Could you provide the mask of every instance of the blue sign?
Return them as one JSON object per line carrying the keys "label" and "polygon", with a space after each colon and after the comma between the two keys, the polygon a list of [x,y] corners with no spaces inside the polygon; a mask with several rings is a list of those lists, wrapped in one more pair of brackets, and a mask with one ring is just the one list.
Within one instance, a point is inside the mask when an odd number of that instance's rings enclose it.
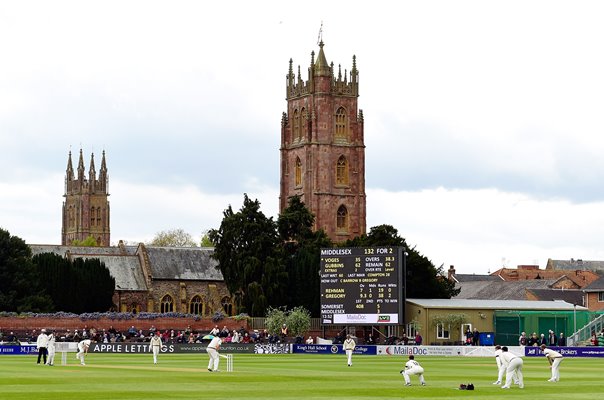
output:
{"label": "blue sign", "polygon": [[[338,344],[294,344],[292,351],[294,353],[319,354],[345,354],[345,352],[342,345]],[[361,346],[356,346],[354,350],[353,349],[353,354],[366,355],[377,355],[376,346],[371,346],[363,345]]]}
{"label": "blue sign", "polygon": [[37,345],[0,345],[0,355],[17,355],[38,354]]}
{"label": "blue sign", "polygon": [[[604,357],[604,347],[557,347],[553,346],[551,347],[547,347],[558,352],[565,357]],[[540,348],[535,346],[536,347],[525,347],[525,356],[532,357],[543,356],[543,352]]]}

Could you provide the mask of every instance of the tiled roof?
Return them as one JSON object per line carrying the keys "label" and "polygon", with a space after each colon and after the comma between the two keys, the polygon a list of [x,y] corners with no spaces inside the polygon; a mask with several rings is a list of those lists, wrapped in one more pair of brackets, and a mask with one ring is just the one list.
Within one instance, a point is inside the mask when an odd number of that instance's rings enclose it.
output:
{"label": "tiled roof", "polygon": [[161,247],[147,247],[153,279],[187,280],[198,280],[223,281],[223,277],[219,269],[215,267],[219,264],[210,256],[213,252],[213,248],[197,248],[193,247],[185,248]]}
{"label": "tiled roof", "polygon": [[588,260],[576,259],[571,258],[570,260],[558,260],[548,259],[546,269],[565,270],[588,270],[593,271],[604,272],[604,261],[592,261]]}
{"label": "tiled roof", "polygon": [[[426,308],[477,309],[510,310],[547,310],[570,311],[575,309],[575,305],[562,301],[540,301],[518,300],[486,300],[464,299],[417,299],[411,298],[406,301]],[[578,305],[575,310],[582,311],[587,311],[588,309]]]}
{"label": "tiled roof", "polygon": [[510,281],[500,281],[466,282],[460,282],[455,286],[461,289],[460,293],[454,299],[476,299],[526,300],[526,289],[548,289],[555,280],[550,280],[538,279],[536,280]]}
{"label": "tiled roof", "polygon": [[97,259],[104,263],[111,275],[115,280],[117,290],[147,290],[147,288],[141,266],[138,257],[130,251],[123,252],[119,247],[89,247],[46,245],[30,245],[33,255],[44,253],[53,253],[58,255],[64,257],[69,253],[72,258]]}
{"label": "tiled roof", "polygon": [[597,292],[604,291],[604,276],[588,285],[582,289],[586,292]]}
{"label": "tiled roof", "polygon": [[[145,247],[149,261],[152,279],[177,280],[223,281],[223,276],[217,267],[217,261],[212,258],[213,248],[184,248],[162,247]],[[104,262],[111,274],[116,279],[116,290],[147,290],[146,283],[138,252],[142,250],[137,246],[101,247],[90,247],[47,245],[30,245],[33,254],[48,253],[54,253],[64,257],[68,254],[73,258],[97,258]]]}
{"label": "tiled roof", "polygon": [[502,281],[502,278],[498,276],[489,275],[465,274],[454,274],[453,277],[457,282],[474,282],[481,281],[479,282],[490,281]]}
{"label": "tiled roof", "polygon": [[530,292],[538,299],[536,300],[549,301],[561,300],[572,304],[583,305],[584,303],[583,299],[584,295],[583,291],[580,289],[563,290],[559,289],[526,289]]}

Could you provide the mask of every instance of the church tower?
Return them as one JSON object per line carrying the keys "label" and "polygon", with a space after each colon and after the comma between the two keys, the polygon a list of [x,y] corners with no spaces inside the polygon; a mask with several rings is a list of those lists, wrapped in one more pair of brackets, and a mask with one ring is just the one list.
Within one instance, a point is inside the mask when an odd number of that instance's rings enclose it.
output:
{"label": "church tower", "polygon": [[69,153],[65,182],[65,190],[62,214],[62,245],[71,245],[74,240],[82,241],[91,236],[95,238],[98,246],[110,246],[110,211],[108,197],[108,178],[105,155],[103,150],[100,171],[97,179],[93,153],[91,157],[88,174],[86,178],[82,151],[81,149],[77,171],[77,176],[75,176],[72,164],[71,151]]}
{"label": "church tower", "polygon": [[323,229],[334,242],[341,242],[366,233],[365,154],[363,113],[358,108],[358,73],[355,55],[352,59],[352,68],[349,74],[339,66],[336,74],[333,63],[328,64],[321,39],[317,59],[312,51],[307,81],[302,80],[299,65],[296,77],[290,58],[286,84],[287,113],[283,113],[281,124],[281,148],[280,212],[286,208],[291,197],[298,195],[315,217],[315,230]]}

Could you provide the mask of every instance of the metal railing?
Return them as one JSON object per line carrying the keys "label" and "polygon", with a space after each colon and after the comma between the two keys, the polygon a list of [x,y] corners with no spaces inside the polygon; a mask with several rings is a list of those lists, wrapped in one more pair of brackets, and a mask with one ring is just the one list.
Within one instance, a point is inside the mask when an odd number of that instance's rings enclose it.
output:
{"label": "metal railing", "polygon": [[602,332],[602,329],[604,329],[604,314],[601,314],[589,323],[569,337],[567,340],[567,346],[575,346],[589,340],[594,332]]}

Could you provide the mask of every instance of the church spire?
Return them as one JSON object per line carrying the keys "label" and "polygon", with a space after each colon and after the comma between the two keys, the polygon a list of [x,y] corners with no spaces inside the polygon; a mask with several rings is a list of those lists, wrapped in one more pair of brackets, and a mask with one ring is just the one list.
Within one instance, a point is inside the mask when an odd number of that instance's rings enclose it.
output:
{"label": "church spire", "polygon": [[78,180],[84,180],[84,174],[85,170],[83,156],[83,152],[81,148],[80,150],[79,160],[78,167]]}
{"label": "church spire", "polygon": [[107,192],[108,177],[107,172],[106,161],[105,156],[105,152],[103,149],[102,156],[101,165],[99,175],[99,181],[100,187],[102,191]]}
{"label": "church spire", "polygon": [[331,70],[326,58],[323,48],[324,44],[322,40],[319,44],[320,49],[318,54],[317,59],[314,65],[315,76],[331,76]]}
{"label": "church spire", "polygon": [[73,180],[74,178],[74,173],[72,163],[72,155],[70,150],[69,152],[68,161],[67,165],[66,174],[66,180],[69,181]]}

